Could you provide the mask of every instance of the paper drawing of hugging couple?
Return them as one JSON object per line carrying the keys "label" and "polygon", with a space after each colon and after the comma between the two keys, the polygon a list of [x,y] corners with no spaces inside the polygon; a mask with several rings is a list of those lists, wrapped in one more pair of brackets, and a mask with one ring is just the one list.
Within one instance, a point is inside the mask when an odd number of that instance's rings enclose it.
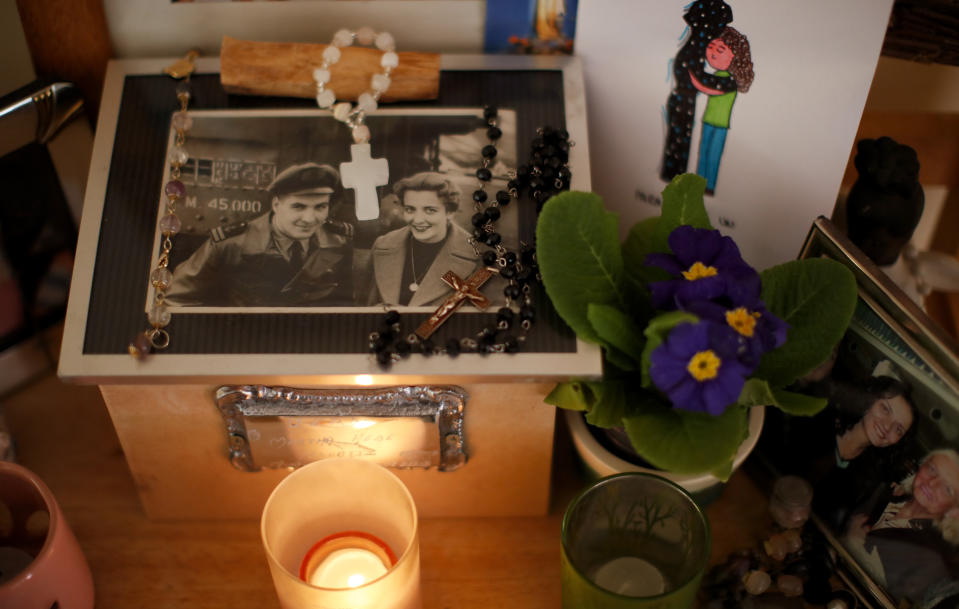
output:
{"label": "paper drawing of hugging couple", "polygon": [[666,136],[660,177],[667,181],[687,171],[691,146],[697,96],[700,92],[708,97],[703,115],[696,173],[707,179],[706,193],[714,193],[733,108],[737,95],[748,91],[754,79],[754,72],[749,43],[745,35],[728,25],[732,20],[732,8],[721,0],[700,0],[690,5],[684,16],[689,31],[672,64],[673,87],[666,106]]}

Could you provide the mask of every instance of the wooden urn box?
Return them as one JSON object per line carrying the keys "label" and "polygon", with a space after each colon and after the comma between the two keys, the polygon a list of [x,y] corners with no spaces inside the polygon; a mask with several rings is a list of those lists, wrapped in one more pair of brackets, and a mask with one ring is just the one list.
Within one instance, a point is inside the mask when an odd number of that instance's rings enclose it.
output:
{"label": "wooden urn box", "polygon": [[[568,156],[573,190],[590,190],[583,81],[578,60],[566,57],[442,56],[437,99],[384,105],[367,117],[372,155],[389,161],[389,182],[376,188],[381,214],[374,220],[357,220],[353,190],[335,187],[326,221],[340,228],[342,250],[351,258],[341,282],[350,286],[346,301],[252,303],[228,297],[236,277],[222,268],[206,275],[212,300],[167,301],[169,345],[139,359],[128,352],[129,343],[150,327],[146,318],[157,297],[151,274],[165,249],[159,222],[168,211],[164,187],[171,178],[170,154],[179,146],[174,125],[178,81],[162,73],[169,60],[123,60],[110,63],[96,134],[59,369],[63,380],[99,384],[148,516],[159,519],[257,518],[274,486],[295,467],[321,458],[368,458],[391,468],[409,487],[422,517],[544,515],[548,506],[555,409],[542,401],[557,380],[601,375],[599,350],[579,342],[558,316],[538,283],[529,292],[536,320],[517,353],[413,354],[383,368],[370,351],[370,333],[382,327],[386,308],[372,297],[373,242],[406,222],[392,185],[401,178],[426,171],[441,175],[463,193],[457,210],[447,208],[452,238],[468,234],[483,147],[489,143],[484,107],[496,106],[501,137],[487,190],[493,196],[526,160],[539,127],[566,129],[575,143]],[[183,226],[172,238],[168,267],[176,280],[178,269],[230,239],[241,240],[274,219],[275,199],[269,187],[286,168],[309,162],[337,168],[351,160],[351,130],[309,99],[230,95],[220,83],[218,59],[200,60],[190,81],[189,130],[182,147],[188,153],[178,175],[186,190],[175,211]],[[508,249],[535,242],[536,205],[523,199],[504,206],[497,226]],[[464,304],[431,338],[440,346],[495,323],[503,289],[486,311]],[[437,308],[432,304],[390,307],[402,315],[404,332],[411,332]]]}

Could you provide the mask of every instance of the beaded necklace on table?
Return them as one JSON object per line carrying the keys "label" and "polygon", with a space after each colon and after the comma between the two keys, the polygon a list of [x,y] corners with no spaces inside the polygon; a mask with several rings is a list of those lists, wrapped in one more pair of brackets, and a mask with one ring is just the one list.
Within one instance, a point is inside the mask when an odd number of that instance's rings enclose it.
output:
{"label": "beaded necklace on table", "polygon": [[194,69],[195,52],[189,52],[187,56],[164,70],[168,75],[181,80],[175,90],[180,109],[171,116],[171,124],[176,133],[174,143],[168,158],[170,165],[170,180],[164,185],[165,213],[159,220],[158,227],[162,236],[161,251],[150,273],[150,283],[154,289],[153,303],[146,314],[150,328],[136,335],[128,346],[128,353],[139,359],[149,354],[154,350],[162,350],[170,345],[170,336],[166,329],[172,317],[166,306],[166,291],[172,283],[173,275],[169,268],[170,255],[173,245],[173,237],[180,231],[182,224],[176,213],[176,203],[186,197],[186,187],[179,179],[182,166],[187,163],[189,156],[184,147],[187,133],[192,126],[192,118],[188,112],[190,94],[190,76]]}
{"label": "beaded necklace on table", "polygon": [[[461,352],[490,353],[514,353],[520,351],[535,320],[534,292],[539,280],[534,247],[522,243],[518,251],[512,251],[502,245],[502,238],[496,227],[502,208],[525,195],[535,203],[537,212],[550,197],[569,188],[571,176],[568,165],[570,142],[567,131],[543,127],[537,130],[537,137],[532,140],[528,163],[519,167],[508,182],[506,190],[499,190],[491,200],[487,193],[487,187],[493,176],[490,167],[497,155],[496,145],[502,134],[498,121],[497,108],[489,106],[483,112],[489,142],[482,150],[483,164],[476,171],[478,185],[472,196],[475,212],[471,219],[473,229],[469,242],[485,267],[492,269],[508,282],[504,290],[505,304],[497,310],[495,323],[483,327],[472,336],[449,339],[439,346],[430,338],[423,338],[414,333],[404,334],[402,317],[397,310],[388,310],[382,319],[380,328],[369,335],[369,349],[380,365],[386,367],[413,354],[458,356]],[[482,245],[489,249],[481,253]]]}

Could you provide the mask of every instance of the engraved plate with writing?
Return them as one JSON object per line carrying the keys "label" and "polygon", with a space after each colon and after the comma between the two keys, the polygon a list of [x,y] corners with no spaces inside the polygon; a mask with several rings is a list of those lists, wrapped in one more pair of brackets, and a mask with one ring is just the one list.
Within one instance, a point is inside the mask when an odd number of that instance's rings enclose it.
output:
{"label": "engraved plate with writing", "polygon": [[392,468],[437,468],[441,471],[452,471],[463,465],[467,459],[463,437],[463,418],[467,394],[462,388],[450,386],[411,386],[370,389],[300,389],[260,386],[223,386],[217,390],[217,404],[227,426],[231,462],[236,468],[248,471],[282,468],[294,468],[316,460],[332,458],[356,458],[370,460]]}

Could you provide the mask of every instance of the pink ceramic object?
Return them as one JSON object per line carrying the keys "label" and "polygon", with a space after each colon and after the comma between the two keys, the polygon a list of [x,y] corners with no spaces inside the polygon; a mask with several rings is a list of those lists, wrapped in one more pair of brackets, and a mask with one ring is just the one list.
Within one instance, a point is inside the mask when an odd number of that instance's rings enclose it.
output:
{"label": "pink ceramic object", "polygon": [[[0,607],[23,609],[49,609],[56,604],[61,609],[94,609],[94,590],[92,576],[86,560],[51,491],[34,473],[14,463],[0,461],[0,500],[9,510],[6,516],[12,516],[12,530],[8,534],[4,531],[11,523],[7,517],[6,528],[0,521],[0,547],[6,546],[7,565],[11,564],[10,557],[23,552],[23,547],[36,557],[28,565],[10,578],[11,573],[0,579]],[[44,536],[42,531],[45,522],[44,511],[49,515],[49,525]]]}

